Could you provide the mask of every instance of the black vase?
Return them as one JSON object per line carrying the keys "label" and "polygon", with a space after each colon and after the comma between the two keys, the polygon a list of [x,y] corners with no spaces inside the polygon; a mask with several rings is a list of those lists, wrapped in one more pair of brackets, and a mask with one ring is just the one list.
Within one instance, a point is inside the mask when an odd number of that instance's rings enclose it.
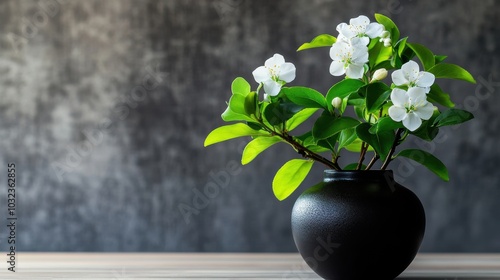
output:
{"label": "black vase", "polygon": [[420,246],[425,230],[425,214],[422,204],[413,192],[394,181],[392,171],[340,171],[326,170],[323,182],[311,187],[298,197],[292,211],[292,230],[295,243],[304,260],[317,274],[326,279],[340,280],[367,279],[394,279],[407,268],[414,258]]}

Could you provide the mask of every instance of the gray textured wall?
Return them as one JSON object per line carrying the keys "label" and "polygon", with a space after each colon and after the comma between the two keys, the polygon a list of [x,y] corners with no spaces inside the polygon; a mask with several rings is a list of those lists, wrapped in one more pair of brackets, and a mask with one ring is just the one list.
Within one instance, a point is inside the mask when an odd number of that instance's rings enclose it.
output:
{"label": "gray textured wall", "polygon": [[[500,9],[496,1],[396,1],[338,1],[334,0],[258,1],[219,0],[211,1],[96,1],[4,1],[0,2],[0,165],[0,222],[6,219],[5,188],[7,162],[16,162],[18,179],[18,250],[40,251],[294,251],[289,222],[290,210],[298,193],[282,203],[272,196],[271,183],[275,171],[294,154],[286,145],[274,147],[244,169],[238,165],[243,139],[205,149],[202,142],[209,131],[222,123],[218,116],[224,109],[232,79],[240,75],[252,81],[251,72],[276,51],[298,66],[298,77],[293,85],[309,85],[325,92],[336,79],[328,74],[329,60],[326,49],[295,54],[297,47],[317,34],[334,33],[336,24],[361,14],[385,13],[392,17],[411,41],[426,44],[436,53],[449,55],[449,61],[466,66],[481,84],[447,83],[441,84],[462,105],[474,112],[476,120],[457,129],[444,130],[441,142],[424,148],[434,150],[450,169],[451,183],[444,183],[422,168],[394,163],[393,167],[406,185],[416,192],[424,203],[429,219],[422,251],[500,251],[500,206],[500,187],[498,138],[500,89],[500,28],[498,24]],[[209,201],[196,200],[197,192],[214,182],[213,175],[231,172],[229,186],[219,189]],[[179,205],[193,205],[193,200],[203,206],[186,221],[179,211]],[[312,184],[321,178],[322,168],[318,165],[306,183]],[[0,249],[5,250],[6,231],[0,228]],[[411,140],[408,145],[416,146],[422,143]]]}

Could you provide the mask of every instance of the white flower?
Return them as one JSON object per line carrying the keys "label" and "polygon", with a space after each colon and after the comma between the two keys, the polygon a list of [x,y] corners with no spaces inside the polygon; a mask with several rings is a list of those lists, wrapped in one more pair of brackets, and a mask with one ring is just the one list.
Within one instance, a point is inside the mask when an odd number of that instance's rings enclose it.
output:
{"label": "white flower", "polygon": [[342,100],[340,97],[336,97],[334,98],[333,98],[331,103],[334,108],[339,109],[340,109],[343,101]]}
{"label": "white flower", "polygon": [[274,54],[274,56],[266,60],[264,66],[261,66],[254,70],[252,73],[256,81],[263,84],[264,90],[268,95],[273,96],[278,95],[283,85],[290,82],[294,80],[296,76],[296,70],[295,65],[289,62],[286,62],[283,56],[279,54]]}
{"label": "white flower", "polygon": [[423,88],[414,87],[409,89],[406,91],[395,87],[391,93],[391,100],[393,104],[388,111],[390,117],[397,122],[402,121],[404,126],[411,131],[414,131],[420,127],[422,123],[422,120],[429,120],[433,114],[434,106],[426,100],[426,94]]}
{"label": "white flower", "polygon": [[380,38],[380,43],[383,39],[388,38],[390,37],[390,32],[385,30],[385,31],[382,32],[380,36],[381,40]]}
{"label": "white flower", "polygon": [[382,35],[385,30],[384,26],[378,23],[371,23],[368,17],[361,15],[356,18],[350,19],[349,25],[345,23],[340,23],[336,28],[339,33],[338,39],[343,40],[349,40],[358,36],[362,41],[364,45],[368,45],[370,40],[369,38],[374,38],[382,36]]}
{"label": "white flower", "polygon": [[330,67],[330,73],[334,76],[339,76],[346,74],[349,78],[358,79],[363,77],[364,69],[364,64],[368,62],[368,50],[367,46],[362,44],[362,41],[358,38],[354,38],[348,42],[341,40],[333,44],[330,50],[330,56],[333,61]]}
{"label": "white flower", "polygon": [[266,93],[264,93],[263,97],[263,101],[266,102],[270,103],[271,101],[271,100],[268,94]]}
{"label": "white flower", "polygon": [[392,41],[390,37],[390,32],[386,31],[383,31],[380,36],[380,38],[379,42],[383,42],[385,47],[390,47],[392,45]]}
{"label": "white flower", "polygon": [[398,86],[406,85],[410,88],[415,87],[419,87],[425,89],[425,93],[429,93],[430,89],[435,80],[435,76],[431,73],[423,71],[419,71],[419,66],[416,62],[412,61],[408,61],[408,62],[402,65],[401,69],[397,70],[392,73],[392,79],[395,85]]}
{"label": "white flower", "polygon": [[372,81],[380,81],[386,78],[388,74],[388,71],[384,68],[380,68],[382,69],[377,69],[374,73],[372,79]]}
{"label": "white flower", "polygon": [[385,47],[390,47],[392,44],[392,40],[389,38],[384,38],[383,41]]}

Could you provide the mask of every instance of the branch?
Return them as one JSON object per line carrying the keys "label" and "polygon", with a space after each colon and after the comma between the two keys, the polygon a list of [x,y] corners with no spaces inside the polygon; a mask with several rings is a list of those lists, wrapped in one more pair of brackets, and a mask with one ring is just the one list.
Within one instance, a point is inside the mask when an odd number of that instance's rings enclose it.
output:
{"label": "branch", "polygon": [[276,133],[276,135],[280,136],[280,137],[291,145],[296,149],[298,153],[302,155],[303,157],[312,159],[322,163],[328,167],[335,170],[339,171],[342,170],[338,164],[329,160],[318,154],[313,152],[307,148],[303,146],[295,140],[293,138],[291,135],[284,133]]}
{"label": "branch", "polygon": [[391,160],[393,153],[394,155],[395,150],[401,139],[401,135],[404,131],[403,129],[399,128],[398,129],[396,133],[396,136],[394,140],[393,144],[384,162],[381,168],[381,170],[385,170],[392,159]]}
{"label": "branch", "polygon": [[333,169],[339,171],[343,169],[339,166],[337,162],[333,162],[314,152],[305,147],[301,144],[296,141],[293,137],[285,132],[278,132],[273,129],[269,128],[266,124],[265,125],[261,119],[259,122],[263,127],[266,130],[272,134],[278,136],[284,140],[292,146],[298,153],[304,157],[320,162],[327,166],[328,168]]}
{"label": "branch", "polygon": [[356,170],[361,170],[362,164],[365,158],[365,155],[367,150],[369,146],[369,144],[365,142],[362,142],[361,149],[360,158],[358,162],[358,164]]}
{"label": "branch", "polygon": [[379,158],[379,157],[376,153],[374,156],[366,167],[365,170],[370,170],[370,169]]}

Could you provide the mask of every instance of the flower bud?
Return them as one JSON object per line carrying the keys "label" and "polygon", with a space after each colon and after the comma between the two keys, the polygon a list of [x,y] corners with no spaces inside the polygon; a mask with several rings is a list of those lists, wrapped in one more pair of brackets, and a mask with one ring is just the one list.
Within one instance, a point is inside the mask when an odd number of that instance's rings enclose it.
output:
{"label": "flower bud", "polygon": [[334,108],[339,109],[341,108],[342,103],[342,99],[338,97],[335,97],[332,101],[331,103]]}
{"label": "flower bud", "polygon": [[388,72],[385,68],[381,68],[381,69],[376,70],[373,75],[372,80],[373,81],[380,81],[386,78],[388,74]]}
{"label": "flower bud", "polygon": [[392,44],[392,40],[390,38],[386,38],[382,41],[384,42],[384,46],[386,47],[390,47]]}
{"label": "flower bud", "polygon": [[266,102],[270,103],[271,101],[270,96],[266,93],[264,93],[263,97],[263,101]]}
{"label": "flower bud", "polygon": [[390,36],[390,32],[386,30],[387,31],[383,31],[380,37],[383,38],[388,38]]}

